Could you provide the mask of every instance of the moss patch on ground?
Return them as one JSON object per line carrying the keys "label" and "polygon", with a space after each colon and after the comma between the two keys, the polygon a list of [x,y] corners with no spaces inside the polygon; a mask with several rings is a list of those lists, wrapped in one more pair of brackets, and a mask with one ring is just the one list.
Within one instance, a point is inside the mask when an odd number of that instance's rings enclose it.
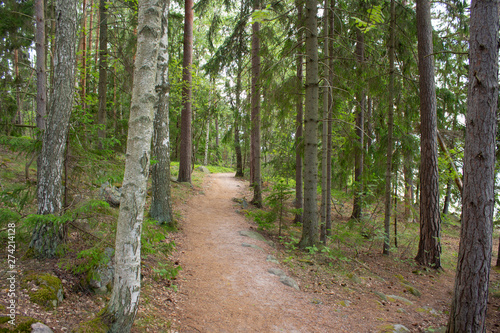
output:
{"label": "moss patch on ground", "polygon": [[21,316],[16,316],[15,321],[14,320],[15,326],[10,323],[11,319],[8,317],[0,317],[0,333],[18,332],[19,333],[30,333],[32,330],[31,325],[39,321],[33,318]]}
{"label": "moss patch on ground", "polygon": [[33,282],[38,288],[37,290],[28,292],[31,302],[38,304],[48,310],[53,310],[63,299],[63,289],[61,280],[57,277],[47,273],[43,274],[36,274],[34,273],[29,275],[24,279],[24,283]]}

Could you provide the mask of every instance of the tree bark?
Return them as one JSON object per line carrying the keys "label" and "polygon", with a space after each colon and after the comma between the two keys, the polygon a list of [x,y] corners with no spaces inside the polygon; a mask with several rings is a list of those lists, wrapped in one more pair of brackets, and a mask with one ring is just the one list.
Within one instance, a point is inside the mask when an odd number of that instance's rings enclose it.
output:
{"label": "tree bark", "polygon": [[47,78],[45,64],[46,59],[45,48],[45,23],[44,4],[44,0],[35,0],[35,10],[36,32],[35,36],[36,44],[36,62],[37,84],[37,94],[36,101],[37,105],[36,118],[36,122],[37,128],[41,131],[45,130],[45,118],[47,106],[47,94],[46,90]]}
{"label": "tree bark", "polygon": [[498,97],[498,60],[499,0],[473,0],[471,4],[469,54],[468,109],[466,119],[466,136],[464,156],[464,184],[462,202],[462,225],[454,292],[447,332],[486,332],[486,321],[489,277],[491,263],[494,202],[495,147],[497,124],[496,116]]}
{"label": "tree bark", "polygon": [[[262,189],[260,151],[261,150],[260,141],[260,83],[260,36],[259,38],[260,25],[259,21],[252,24],[252,73],[251,96],[251,145],[252,157],[251,162],[253,166],[252,171],[253,181],[251,185],[254,191],[254,195],[251,203],[258,207],[262,207]],[[260,9],[260,0],[253,0],[253,7],[254,11]]]}
{"label": "tree bark", "polygon": [[[62,181],[64,153],[66,146],[70,115],[72,110],[75,76],[77,15],[76,0],[57,0],[56,5],[56,29],[55,42],[57,46],[54,56],[54,85],[44,131],[42,149],[39,160],[37,189],[38,209],[38,215],[60,214],[62,207]],[[62,230],[62,226],[57,223],[42,224],[37,225],[33,233],[30,245],[34,250],[36,255],[42,257],[54,257],[58,246],[63,242],[64,235]]]}
{"label": "tree bark", "polygon": [[[334,42],[332,41],[329,45],[329,68],[328,73],[330,87],[329,90],[329,97],[328,101],[329,105],[328,116],[328,121],[327,152],[327,185],[326,212],[326,220],[325,224],[326,228],[326,236],[331,236],[331,223],[332,197],[331,193],[332,181],[332,138],[333,116],[333,110],[334,106],[333,93],[334,71],[334,60],[332,55],[334,54],[334,47],[333,49]],[[330,7],[328,12],[329,24],[329,34],[331,39],[333,39],[335,35],[334,13],[335,5],[335,0],[331,0]]]}
{"label": "tree bark", "polygon": [[386,166],[385,177],[385,207],[384,226],[385,232],[384,237],[383,254],[388,255],[390,252],[390,223],[392,206],[391,202],[392,176],[393,135],[394,115],[394,88],[395,66],[395,0],[391,0],[390,7],[390,20],[389,53],[389,84],[388,91],[389,89],[388,106],[389,104],[387,119],[388,123],[387,146]]}
{"label": "tree bark", "polygon": [[140,291],[141,261],[141,234],[146,196],[146,189],[149,172],[151,141],[153,129],[154,107],[158,97],[155,93],[155,83],[157,72],[158,51],[160,42],[162,15],[166,0],[146,0],[138,2],[138,36],[134,78],[129,123],[125,169],[115,243],[115,272],[113,290],[110,300],[103,315],[103,320],[110,325],[108,332],[116,332],[125,333],[130,331],[138,309]]}
{"label": "tree bark", "polygon": [[500,267],[500,236],[499,239],[499,244],[498,248],[497,255],[496,267]]}
{"label": "tree bark", "polygon": [[[357,96],[357,100],[358,104],[356,118],[356,133],[358,141],[355,148],[355,182],[354,189],[353,210],[351,215],[351,219],[359,220],[362,216],[363,178],[362,180],[364,161],[364,112],[366,101],[366,95],[363,86]],[[358,62],[358,74],[359,80],[363,80],[361,74],[363,70],[365,46],[364,35],[358,28],[357,31],[356,57]]]}
{"label": "tree bark", "polygon": [[241,64],[241,53],[239,53],[237,63],[238,61],[237,68],[236,95],[236,104],[234,112],[234,139],[235,143],[236,163],[236,172],[235,177],[242,177],[244,176],[242,156],[239,127],[240,121],[240,114],[241,100],[240,96],[241,92],[241,71],[242,73]]}
{"label": "tree bark", "polygon": [[152,198],[150,210],[150,216],[161,224],[166,224],[172,227],[176,227],[172,212],[171,201],[170,174],[170,149],[169,120],[169,89],[168,66],[169,57],[168,50],[168,28],[169,0],[164,0],[166,3],[162,15],[160,44],[159,46],[156,79],[156,89],[157,100],[155,108],[153,144],[153,155],[157,161],[152,167]]}
{"label": "tree bark", "polygon": [[206,131],[206,137],[205,146],[204,161],[204,165],[207,166],[208,164],[208,153],[209,147],[210,129],[210,118],[209,116],[207,120]]}
{"label": "tree bark", "polygon": [[185,12],[184,35],[183,74],[183,84],[182,95],[183,107],[181,115],[180,153],[179,151],[180,158],[178,180],[180,182],[191,182],[192,146],[192,130],[191,126],[192,118],[192,64],[193,40],[193,0],[185,0]]}
{"label": "tree bark", "polygon": [[317,174],[318,168],[317,153],[318,143],[317,139],[318,125],[318,95],[319,91],[318,68],[318,42],[317,19],[317,8],[318,4],[317,0],[306,0],[305,5],[305,27],[306,63],[305,116],[304,122],[305,126],[304,137],[304,207],[302,237],[299,243],[299,248],[304,249],[317,244],[319,239],[318,230],[317,189]]}
{"label": "tree bark", "polygon": [[107,0],[100,0],[99,5],[99,14],[100,18],[99,25],[99,33],[100,37],[99,42],[99,70],[98,93],[98,126],[99,124],[98,133],[98,148],[103,150],[103,141],[106,137],[107,110],[106,106],[107,84],[107,79],[108,63],[107,59],[108,55],[107,47],[108,39],[108,28],[107,19],[108,17]]}
{"label": "tree bark", "polygon": [[421,149],[420,182],[421,186],[420,201],[420,238],[416,262],[421,265],[437,269],[441,267],[440,256],[441,252],[440,237],[440,223],[438,171],[437,136],[437,122],[436,99],[434,76],[434,64],[432,38],[432,29],[429,0],[417,0],[417,19],[419,71],[420,79]]}
{"label": "tree bark", "polygon": [[85,113],[86,105],[86,76],[87,70],[86,66],[87,56],[87,0],[82,0],[82,16],[81,20],[82,24],[81,31],[82,29],[80,43],[81,59],[80,88],[80,102],[83,110]]}
{"label": "tree bark", "polygon": [[[295,192],[295,207],[297,211],[294,218],[294,223],[302,223],[303,219],[303,212],[301,211],[303,208],[303,163],[302,159],[303,147],[303,74],[303,58],[302,53],[300,50],[297,54],[297,101],[296,110],[297,108],[296,121],[295,146],[295,160],[296,164],[295,169],[295,179],[296,183]],[[303,7],[303,3],[297,0],[296,5],[298,14],[297,25],[298,34],[297,39],[302,47],[303,29],[302,13]]]}
{"label": "tree bark", "polygon": [[328,14],[330,10],[329,5],[329,0],[326,0],[324,5],[326,13],[323,20],[324,24],[323,30],[325,36],[323,44],[324,52],[324,57],[323,62],[325,66],[324,70],[325,82],[323,93],[323,108],[322,131],[322,163],[321,186],[321,205],[320,209],[321,215],[320,241],[325,245],[327,241],[326,237],[327,235],[327,205],[329,201],[327,181],[328,175],[332,170],[328,170],[328,139],[329,135],[328,133],[329,123],[328,121],[330,105],[330,86],[331,84],[328,79],[329,69],[328,71],[329,57],[329,38],[332,38],[329,34],[329,16]]}

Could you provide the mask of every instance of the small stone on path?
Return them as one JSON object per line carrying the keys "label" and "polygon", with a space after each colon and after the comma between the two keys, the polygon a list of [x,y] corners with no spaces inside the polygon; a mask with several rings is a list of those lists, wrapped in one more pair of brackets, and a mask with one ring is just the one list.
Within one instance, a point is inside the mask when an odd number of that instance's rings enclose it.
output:
{"label": "small stone on path", "polygon": [[270,274],[276,275],[280,277],[286,276],[286,274],[281,269],[276,268],[272,268],[268,269],[268,271]]}
{"label": "small stone on path", "polygon": [[285,276],[281,276],[280,278],[280,282],[297,290],[301,290],[300,289],[296,281],[293,279],[289,277]]}
{"label": "small stone on path", "polygon": [[268,255],[266,259],[267,262],[276,263],[274,264],[279,264],[279,261],[272,255]]}
{"label": "small stone on path", "polygon": [[274,244],[270,241],[266,240],[264,236],[263,236],[257,232],[252,231],[248,230],[243,230],[239,231],[239,233],[241,236],[245,236],[251,238],[261,241],[265,242],[270,245]]}
{"label": "small stone on path", "polygon": [[264,249],[262,249],[262,248],[258,246],[253,244],[244,243],[240,244],[244,247],[248,247],[261,250],[264,251]]}

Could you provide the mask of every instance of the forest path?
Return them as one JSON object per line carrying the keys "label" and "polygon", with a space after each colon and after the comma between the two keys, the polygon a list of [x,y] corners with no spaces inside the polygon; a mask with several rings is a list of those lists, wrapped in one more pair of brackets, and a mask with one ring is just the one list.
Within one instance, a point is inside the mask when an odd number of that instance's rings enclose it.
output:
{"label": "forest path", "polygon": [[[269,268],[279,268],[279,265],[266,261],[267,256],[273,252],[273,248],[264,242],[241,236],[238,231],[250,229],[250,223],[239,213],[232,197],[242,198],[245,185],[232,174],[211,174],[205,181],[204,195],[195,196],[188,203],[182,228],[186,238],[180,248],[182,252],[180,259],[183,269],[177,279],[180,283],[179,292],[183,295],[178,307],[176,316],[179,320],[177,329],[181,332],[347,332],[345,317],[321,304],[313,304],[313,295],[298,291],[281,283],[279,277],[268,272]],[[242,243],[255,244],[263,249],[242,246]]]}

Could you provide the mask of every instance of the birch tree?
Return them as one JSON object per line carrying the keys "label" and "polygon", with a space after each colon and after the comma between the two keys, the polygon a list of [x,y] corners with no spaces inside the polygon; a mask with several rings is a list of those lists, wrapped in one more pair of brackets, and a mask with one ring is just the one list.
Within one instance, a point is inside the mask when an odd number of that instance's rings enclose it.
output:
{"label": "birch tree", "polygon": [[140,281],[141,273],[141,234],[146,196],[146,189],[149,172],[151,141],[153,129],[154,108],[157,97],[155,93],[159,42],[161,31],[162,14],[164,10],[165,0],[145,0],[138,3],[138,34],[131,107],[130,114],[125,169],[115,243],[115,272],[113,290],[110,300],[103,315],[103,321],[109,325],[109,332],[129,332],[134,321],[137,312],[141,287]]}
{"label": "birch tree", "polygon": [[158,57],[156,81],[157,104],[156,102],[155,110],[153,144],[153,155],[156,161],[152,168],[152,200],[150,210],[150,215],[161,224],[167,224],[175,227],[175,223],[172,215],[170,181],[170,151],[169,128],[169,90],[168,67],[169,54],[168,53],[168,7],[169,0],[165,0],[166,3],[162,18],[160,46]]}

